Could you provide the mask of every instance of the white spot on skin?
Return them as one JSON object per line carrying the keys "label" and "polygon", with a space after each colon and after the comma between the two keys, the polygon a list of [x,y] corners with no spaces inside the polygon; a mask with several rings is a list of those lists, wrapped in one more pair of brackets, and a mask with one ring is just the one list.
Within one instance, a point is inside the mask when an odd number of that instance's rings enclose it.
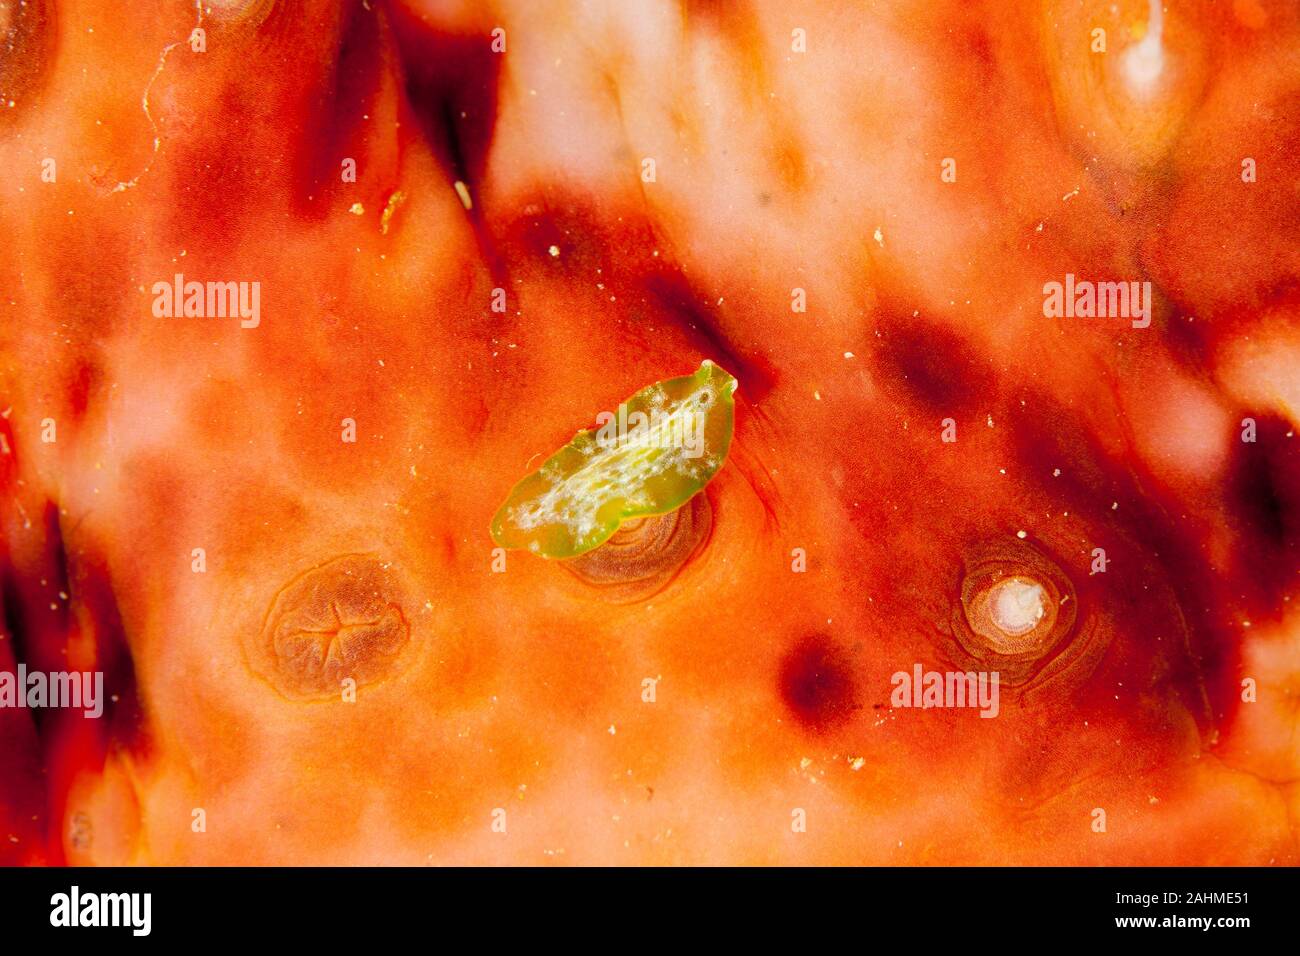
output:
{"label": "white spot on skin", "polygon": [[1013,577],[998,583],[989,603],[991,617],[994,624],[1007,635],[1014,637],[1027,633],[1037,627],[1044,614],[1045,591],[1038,583],[1023,578]]}
{"label": "white spot on skin", "polygon": [[457,180],[454,184],[454,189],[462,205],[466,211],[472,210],[473,206],[472,199],[466,185],[463,181]]}
{"label": "white spot on skin", "polygon": [[1149,0],[1149,16],[1146,33],[1142,40],[1126,49],[1121,57],[1121,67],[1129,89],[1136,96],[1146,97],[1152,93],[1164,67],[1164,50],[1161,42],[1163,30],[1163,11],[1159,0]]}

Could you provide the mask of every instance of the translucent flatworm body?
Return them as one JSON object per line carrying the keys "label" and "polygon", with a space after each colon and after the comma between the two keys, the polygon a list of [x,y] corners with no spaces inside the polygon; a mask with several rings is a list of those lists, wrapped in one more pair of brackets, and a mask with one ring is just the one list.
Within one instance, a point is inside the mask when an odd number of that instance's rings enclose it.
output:
{"label": "translucent flatworm body", "polygon": [[694,374],[660,381],[639,391],[620,405],[617,411],[597,416],[598,429],[579,431],[569,443],[549,457],[540,468],[517,483],[492,520],[491,533],[497,544],[510,549],[526,549],[547,558],[571,558],[600,546],[628,519],[667,514],[687,502],[713,478],[727,457],[733,431],[735,378],[707,359]]}

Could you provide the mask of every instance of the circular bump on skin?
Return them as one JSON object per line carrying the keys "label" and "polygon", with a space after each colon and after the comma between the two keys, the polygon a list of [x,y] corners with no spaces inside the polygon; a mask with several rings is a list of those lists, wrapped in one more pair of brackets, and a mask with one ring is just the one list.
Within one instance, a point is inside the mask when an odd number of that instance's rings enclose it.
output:
{"label": "circular bump on skin", "polygon": [[712,507],[706,494],[698,493],[685,504],[666,514],[626,520],[604,544],[579,556],[560,562],[560,566],[584,583],[598,589],[601,596],[614,603],[629,603],[649,598],[667,586],[708,539],[712,528]]}
{"label": "circular bump on skin", "polygon": [[51,42],[54,35],[54,13],[48,0],[0,0],[0,124],[20,113],[39,90],[50,71],[52,56]]}
{"label": "circular bump on skin", "polygon": [[1058,564],[1035,546],[1021,539],[1010,537],[988,541],[969,552],[965,558],[959,596],[953,606],[951,618],[955,663],[964,669],[998,671],[1001,686],[1028,691],[1067,671],[1077,680],[1091,672],[1105,647],[1090,619],[1080,622],[1076,588]]}
{"label": "circular bump on skin", "polygon": [[333,559],[294,578],[275,597],[262,630],[259,649],[268,667],[265,675],[282,694],[293,699],[328,698],[340,694],[343,680],[353,678],[358,687],[379,682],[396,672],[399,657],[410,641],[410,626],[401,607],[401,588],[389,565],[371,555],[351,554]]}

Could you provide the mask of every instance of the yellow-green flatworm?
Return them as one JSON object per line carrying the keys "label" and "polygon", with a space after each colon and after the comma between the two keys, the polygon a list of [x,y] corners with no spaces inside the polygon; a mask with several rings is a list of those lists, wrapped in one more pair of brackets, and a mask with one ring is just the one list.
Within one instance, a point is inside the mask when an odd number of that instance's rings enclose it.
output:
{"label": "yellow-green flatworm", "polygon": [[579,431],[569,443],[550,456],[540,468],[517,483],[492,520],[491,534],[497,544],[508,549],[526,549],[547,558],[572,558],[605,542],[625,520],[668,513],[684,504],[714,477],[728,454],[733,432],[735,378],[707,359],[694,374],[660,381],[637,392],[613,411],[597,416],[598,429]]}

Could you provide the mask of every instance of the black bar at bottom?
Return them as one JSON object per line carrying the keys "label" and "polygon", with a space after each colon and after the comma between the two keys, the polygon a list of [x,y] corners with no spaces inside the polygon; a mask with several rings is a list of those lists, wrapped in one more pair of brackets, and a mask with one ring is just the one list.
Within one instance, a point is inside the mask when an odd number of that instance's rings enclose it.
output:
{"label": "black bar at bottom", "polygon": [[817,945],[829,939],[860,940],[864,948],[883,937],[904,936],[929,945],[946,941],[962,944],[1038,932],[1038,941],[1085,938],[1182,941],[1194,936],[1230,945],[1253,938],[1277,938],[1292,924],[1283,911],[1295,908],[1296,871],[1285,869],[481,869],[225,869],[0,869],[0,933],[8,943],[34,935],[76,946],[240,942],[326,945],[407,937],[446,947],[466,933],[458,950],[479,942],[538,946],[581,941],[619,948],[637,939],[726,940],[736,947],[749,939],[770,945],[774,933]]}

